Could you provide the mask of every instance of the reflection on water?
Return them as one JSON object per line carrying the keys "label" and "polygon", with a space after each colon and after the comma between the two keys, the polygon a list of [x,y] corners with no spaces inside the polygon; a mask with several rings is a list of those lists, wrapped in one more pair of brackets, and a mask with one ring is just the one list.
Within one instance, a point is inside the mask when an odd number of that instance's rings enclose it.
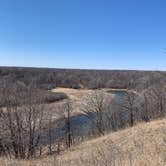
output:
{"label": "reflection on water", "polygon": [[[84,114],[79,114],[73,117],[71,117],[72,132],[74,136],[85,136],[90,134],[95,127],[93,123],[92,122],[93,118],[94,120],[96,115],[95,113],[90,113],[88,116]],[[54,128],[50,129],[53,131],[51,131],[53,139],[58,139],[60,137],[64,138],[65,132],[66,132],[65,119],[60,119],[58,122],[58,126]],[[127,92],[125,91],[116,91],[118,90],[109,92],[110,93],[113,95],[114,100],[119,101],[123,101],[124,97],[125,97]]]}
{"label": "reflection on water", "polygon": [[[89,114],[88,116],[81,114],[80,114],[76,116],[71,118],[72,127],[74,128],[74,131],[76,135],[87,135],[92,129],[94,127],[91,120],[95,118],[96,114],[94,113]],[[120,90],[119,92],[118,90],[114,91],[108,92],[112,94],[115,101],[123,102],[123,100],[125,97],[127,92],[124,90],[125,91]],[[90,125],[91,127],[91,128],[89,127]]]}
{"label": "reflection on water", "polygon": [[107,93],[111,93],[114,97],[118,97],[117,98],[126,96],[127,91],[125,90],[118,90],[120,91],[116,90],[115,91],[113,90],[112,90]]}

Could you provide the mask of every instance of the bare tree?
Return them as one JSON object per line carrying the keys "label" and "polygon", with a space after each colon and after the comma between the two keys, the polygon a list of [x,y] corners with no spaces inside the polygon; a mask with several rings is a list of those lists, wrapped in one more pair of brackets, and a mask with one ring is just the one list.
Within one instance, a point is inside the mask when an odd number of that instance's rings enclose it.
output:
{"label": "bare tree", "polygon": [[71,114],[73,107],[72,109],[72,104],[69,98],[66,103],[64,105],[65,121],[65,128],[66,142],[67,148],[70,148],[73,142],[72,137],[72,125],[71,118]]}
{"label": "bare tree", "polygon": [[165,110],[166,95],[165,96],[166,92],[166,89],[164,87],[160,86],[155,86],[152,90],[152,94],[156,101],[157,106],[158,110],[157,108],[159,116],[163,117],[165,114],[166,108]]}
{"label": "bare tree", "polygon": [[110,103],[111,99],[110,95],[103,94],[105,93],[101,91],[95,91],[94,93],[89,96],[83,104],[83,106],[82,110],[87,116],[91,121],[94,126],[97,130],[98,135],[104,135],[104,134],[106,130],[107,121],[106,120],[107,114],[110,109]]}
{"label": "bare tree", "polygon": [[142,115],[142,120],[146,122],[149,122],[150,121],[151,113],[149,112],[151,112],[149,108],[150,97],[149,99],[148,97],[148,93],[144,93],[143,95],[144,103],[143,101]]}
{"label": "bare tree", "polygon": [[38,147],[41,137],[41,131],[43,119],[43,106],[41,105],[34,104],[34,99],[36,102],[36,97],[32,91],[34,91],[30,88],[29,87],[25,93],[27,93],[26,103],[25,105],[24,100],[22,104],[22,96],[21,91],[19,86],[15,85],[13,85],[13,86],[5,88],[3,94],[3,99],[6,106],[5,107],[1,109],[0,114],[1,121],[4,125],[4,129],[3,133],[4,137],[6,140],[6,144],[9,148],[10,152],[14,154],[15,158],[29,158],[35,155],[37,147]]}
{"label": "bare tree", "polygon": [[[138,109],[138,104],[140,103],[136,102],[139,100],[137,100],[138,98],[138,94],[135,92],[131,90],[128,90],[126,94],[125,98],[121,104],[122,110],[123,112],[124,110],[124,118],[128,119],[127,121],[128,121],[130,126],[132,127],[134,124],[136,116],[136,112],[138,111],[137,107]],[[126,114],[130,115],[129,116],[129,118],[130,119],[126,118]]]}
{"label": "bare tree", "polygon": [[149,107],[151,107],[148,109],[152,111],[150,113],[149,111],[151,118],[161,117],[164,117],[166,113],[166,108],[165,110],[166,102],[166,89],[165,87],[161,85],[160,86],[155,85],[155,86],[150,87],[152,88],[147,89],[146,93],[147,95],[147,99],[149,103]]}
{"label": "bare tree", "polygon": [[49,147],[49,153],[52,154],[52,129],[51,131],[52,127],[52,114],[49,114],[49,118],[48,131]]}

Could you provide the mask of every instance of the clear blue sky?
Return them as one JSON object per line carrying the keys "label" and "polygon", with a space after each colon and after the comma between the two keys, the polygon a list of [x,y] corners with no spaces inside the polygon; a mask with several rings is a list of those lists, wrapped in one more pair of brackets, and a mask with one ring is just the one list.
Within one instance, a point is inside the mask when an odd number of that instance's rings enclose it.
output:
{"label": "clear blue sky", "polygon": [[66,68],[80,68],[113,69],[127,69],[166,70],[166,50],[164,50],[166,47],[166,0],[0,0],[0,66],[26,66]]}

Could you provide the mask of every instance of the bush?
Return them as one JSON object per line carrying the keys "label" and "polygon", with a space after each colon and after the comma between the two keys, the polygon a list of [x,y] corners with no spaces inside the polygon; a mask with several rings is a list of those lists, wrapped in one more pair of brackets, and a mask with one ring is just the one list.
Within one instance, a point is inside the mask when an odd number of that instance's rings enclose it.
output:
{"label": "bush", "polygon": [[46,91],[43,98],[43,102],[46,103],[50,103],[58,101],[65,99],[67,99],[68,98],[66,94],[65,93],[57,92],[59,93],[47,92],[46,94]]}

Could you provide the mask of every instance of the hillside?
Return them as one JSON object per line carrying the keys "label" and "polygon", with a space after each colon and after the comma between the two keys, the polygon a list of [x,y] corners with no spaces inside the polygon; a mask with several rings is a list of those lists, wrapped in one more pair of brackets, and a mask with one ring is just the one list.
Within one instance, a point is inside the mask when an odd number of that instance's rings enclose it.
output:
{"label": "hillside", "polygon": [[112,166],[110,165],[119,166],[165,166],[166,164],[166,119],[161,119],[163,120],[158,120],[147,123],[141,123],[134,127],[130,128],[120,131],[89,141],[82,143],[82,144],[72,148],[70,150],[63,152],[60,156],[56,158],[55,156],[49,157],[45,157],[36,160],[30,161],[13,161],[5,160],[1,159],[1,165],[11,166],[15,165],[20,166],[38,166],[36,165],[45,166],[93,166],[91,165],[100,166]]}
{"label": "hillside", "polygon": [[165,72],[151,71],[89,70],[48,69],[32,68],[0,68],[0,154],[1,158],[0,165],[33,166],[41,165],[74,166],[105,166],[113,165],[117,166],[140,165],[165,166],[166,162],[166,119],[162,119],[166,116],[166,101]]}

